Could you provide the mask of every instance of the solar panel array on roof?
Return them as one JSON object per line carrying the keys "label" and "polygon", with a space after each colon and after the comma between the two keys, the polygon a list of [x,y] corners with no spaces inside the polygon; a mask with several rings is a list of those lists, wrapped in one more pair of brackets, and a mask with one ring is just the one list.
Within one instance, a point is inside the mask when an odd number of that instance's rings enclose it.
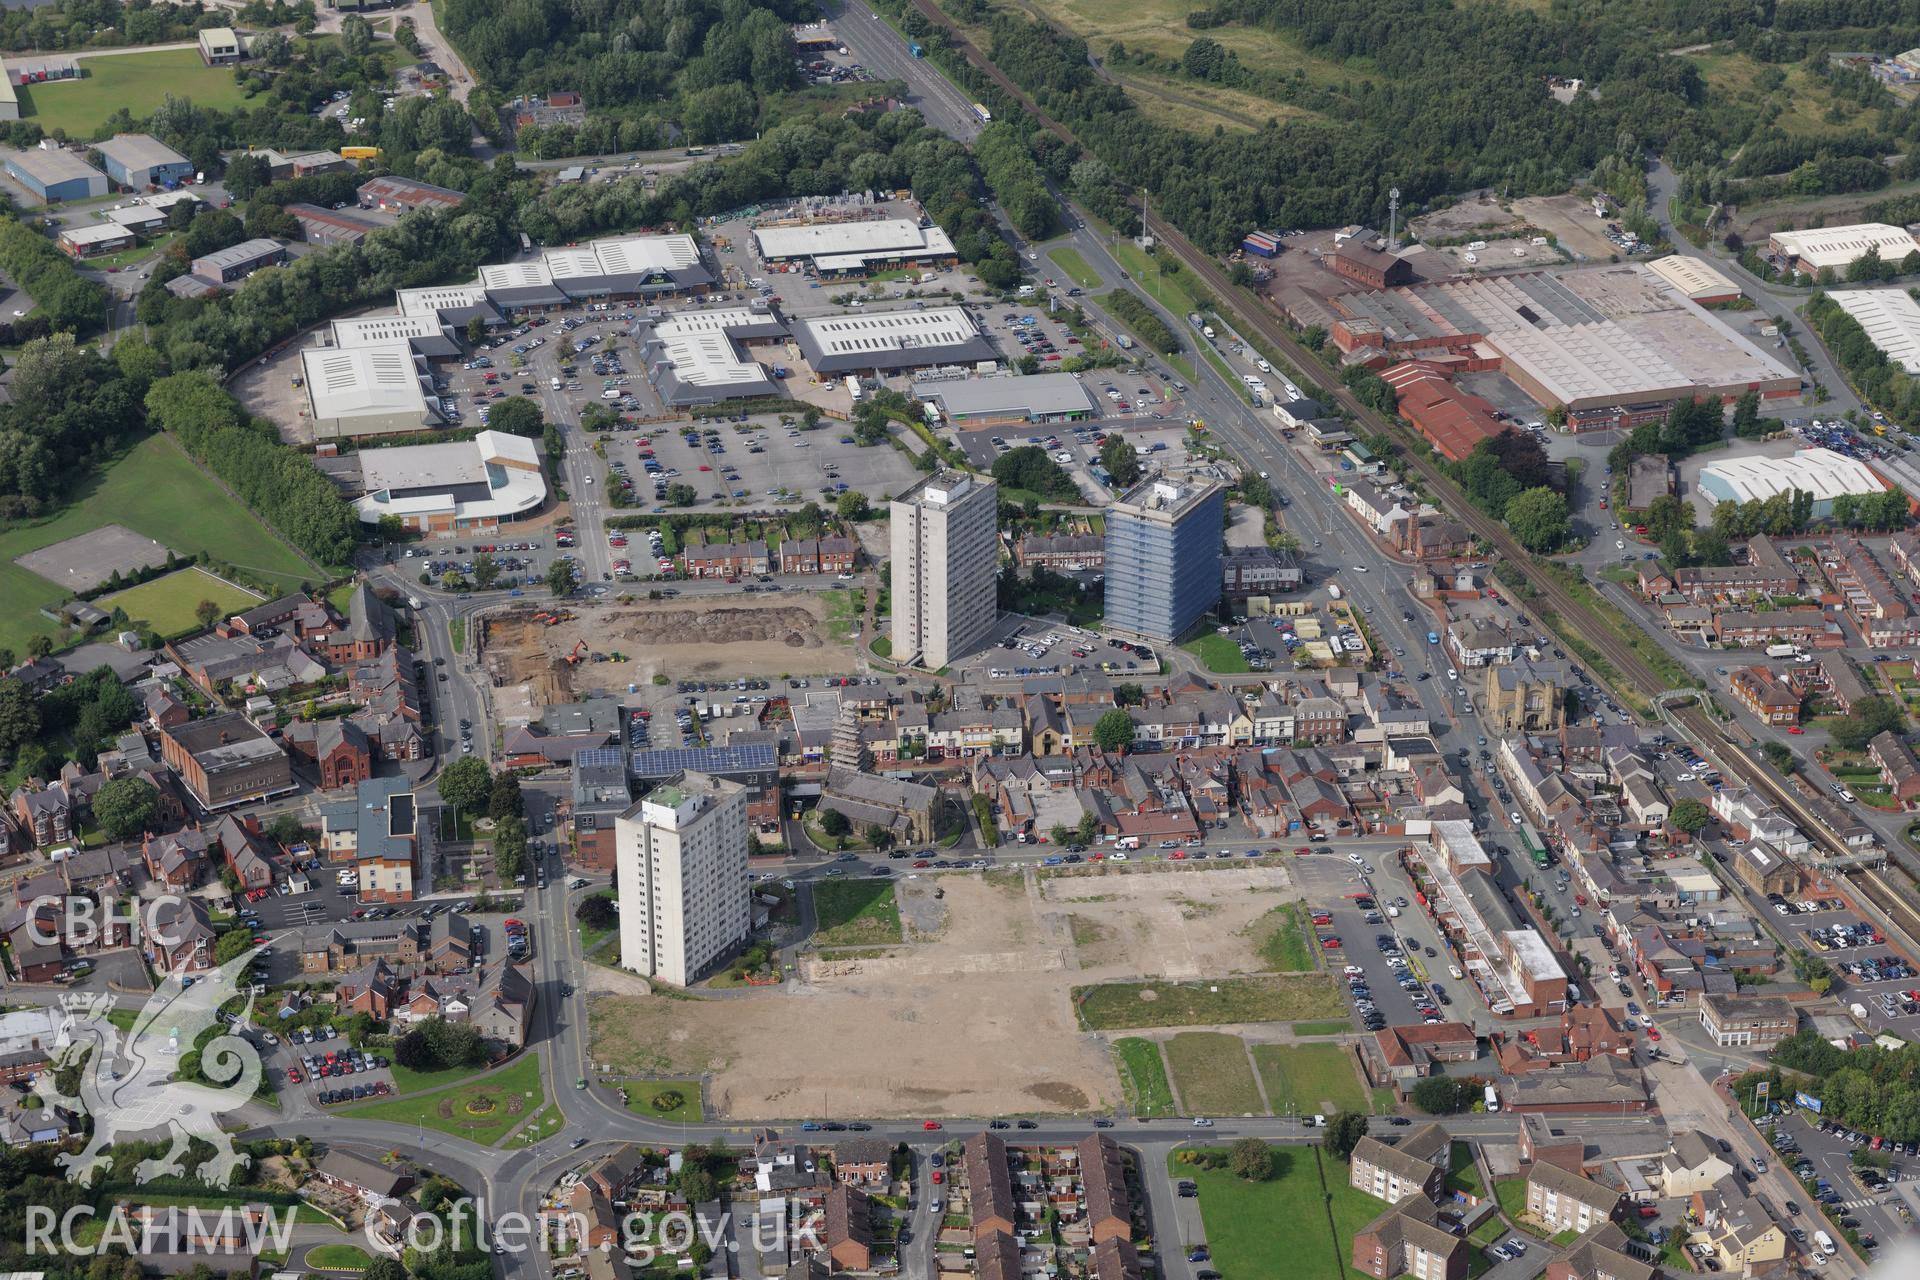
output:
{"label": "solar panel array on roof", "polygon": [[656,778],[671,777],[685,771],[722,775],[726,774],[773,770],[778,766],[774,747],[763,742],[743,745],[700,748],[666,748],[633,752],[629,771],[635,778]]}
{"label": "solar panel array on roof", "polygon": [[589,768],[619,766],[624,764],[624,754],[621,749],[612,747],[597,747],[574,752],[574,759],[577,765],[584,769]]}

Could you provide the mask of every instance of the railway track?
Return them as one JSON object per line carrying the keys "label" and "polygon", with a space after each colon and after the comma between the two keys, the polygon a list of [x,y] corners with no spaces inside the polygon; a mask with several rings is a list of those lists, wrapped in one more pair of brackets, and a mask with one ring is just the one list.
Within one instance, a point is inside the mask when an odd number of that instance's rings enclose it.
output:
{"label": "railway track", "polygon": [[[1629,645],[1552,575],[1539,568],[1506,528],[1473,505],[1427,453],[1411,429],[1370,409],[1342,384],[1334,380],[1320,398],[1329,396],[1371,431],[1385,434],[1402,444],[1404,457],[1432,492],[1444,496],[1450,515],[1503,555],[1505,571],[1517,573],[1558,616],[1613,667],[1620,684],[1649,700],[1666,691],[1666,681]],[[1302,345],[1275,317],[1257,306],[1234,306],[1239,292],[1212,256],[1193,245],[1177,227],[1149,209],[1143,213],[1144,226],[1207,286],[1243,331],[1249,331],[1286,356],[1304,376],[1320,368],[1317,356]],[[1765,795],[1800,822],[1825,849],[1844,858],[1853,852],[1806,807],[1799,796],[1770,770],[1746,756],[1740,745],[1703,708],[1677,708],[1671,715],[1701,743],[1716,749],[1727,774]],[[931,0],[910,0],[927,21],[944,30],[962,56],[1024,110],[1032,121],[1067,143],[1085,151],[1071,130],[1049,115],[970,41]],[[1853,881],[1896,925],[1910,955],[1920,956],[1920,913],[1908,902],[1916,888],[1903,871],[1893,871],[1906,884],[1897,887],[1876,871],[1855,872]]]}

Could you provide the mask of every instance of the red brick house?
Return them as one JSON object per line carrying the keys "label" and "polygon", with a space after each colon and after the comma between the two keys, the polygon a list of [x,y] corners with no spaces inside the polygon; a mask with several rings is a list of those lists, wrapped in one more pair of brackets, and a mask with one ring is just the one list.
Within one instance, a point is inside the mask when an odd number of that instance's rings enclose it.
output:
{"label": "red brick house", "polygon": [[187,890],[200,883],[208,867],[209,836],[199,828],[188,828],[162,837],[146,833],[142,839],[142,856],[149,878],[174,890]]}

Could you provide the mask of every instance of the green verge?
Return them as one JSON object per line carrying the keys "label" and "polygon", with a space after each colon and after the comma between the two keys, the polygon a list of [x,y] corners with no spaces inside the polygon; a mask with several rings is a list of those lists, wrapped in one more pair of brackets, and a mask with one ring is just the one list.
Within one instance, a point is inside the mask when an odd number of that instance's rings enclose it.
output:
{"label": "green verge", "polygon": [[1075,284],[1085,288],[1098,287],[1102,282],[1098,275],[1079,251],[1071,247],[1062,247],[1049,251],[1049,256],[1055,263]]}

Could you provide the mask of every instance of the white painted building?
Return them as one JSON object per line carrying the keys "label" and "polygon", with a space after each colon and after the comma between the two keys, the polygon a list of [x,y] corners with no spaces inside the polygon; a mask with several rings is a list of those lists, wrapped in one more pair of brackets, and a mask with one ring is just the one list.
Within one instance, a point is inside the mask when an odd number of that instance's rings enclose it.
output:
{"label": "white painted building", "polygon": [[751,925],[746,788],[735,782],[686,770],[655,788],[616,819],[616,872],[620,912],[621,965],[648,977],[683,987],[702,977],[747,940]]}

